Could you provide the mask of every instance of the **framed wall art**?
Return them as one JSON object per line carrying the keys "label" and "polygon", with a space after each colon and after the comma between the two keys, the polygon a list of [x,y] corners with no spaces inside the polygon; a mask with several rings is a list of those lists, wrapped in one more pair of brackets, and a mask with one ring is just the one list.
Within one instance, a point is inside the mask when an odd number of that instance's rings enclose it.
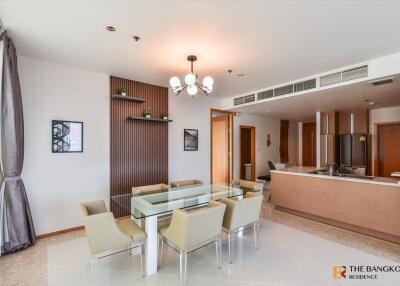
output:
{"label": "framed wall art", "polygon": [[73,121],[52,120],[52,153],[72,153],[83,152],[83,122]]}
{"label": "framed wall art", "polygon": [[184,129],[184,151],[198,151],[198,130],[196,129]]}

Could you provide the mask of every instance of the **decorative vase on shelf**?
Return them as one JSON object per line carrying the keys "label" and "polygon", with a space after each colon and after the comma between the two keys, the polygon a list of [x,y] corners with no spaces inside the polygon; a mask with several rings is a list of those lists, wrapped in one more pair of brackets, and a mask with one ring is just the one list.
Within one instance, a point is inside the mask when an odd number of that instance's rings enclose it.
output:
{"label": "decorative vase on shelf", "polygon": [[119,95],[123,96],[127,96],[127,94],[126,89],[122,88],[118,90],[119,94]]}
{"label": "decorative vase on shelf", "polygon": [[162,119],[167,120],[168,120],[168,114],[163,114],[162,117]]}
{"label": "decorative vase on shelf", "polygon": [[149,108],[146,108],[143,113],[146,119],[147,118],[151,118],[152,112],[153,111]]}

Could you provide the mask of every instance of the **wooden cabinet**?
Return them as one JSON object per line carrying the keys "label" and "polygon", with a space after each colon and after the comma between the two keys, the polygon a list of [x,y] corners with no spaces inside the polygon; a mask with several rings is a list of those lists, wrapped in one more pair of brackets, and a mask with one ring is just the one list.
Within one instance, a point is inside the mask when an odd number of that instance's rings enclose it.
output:
{"label": "wooden cabinet", "polygon": [[352,111],[353,115],[353,133],[363,133],[365,134],[369,133],[369,111],[365,109],[361,109],[363,110],[354,110]]}
{"label": "wooden cabinet", "polygon": [[331,134],[329,135],[321,135],[320,138],[320,166],[322,167],[326,167],[327,165],[331,165],[335,163],[336,162],[336,158],[335,135]]}
{"label": "wooden cabinet", "polygon": [[339,119],[338,122],[339,126],[338,131],[339,134],[350,134],[365,133],[365,134],[369,133],[369,111],[366,109],[357,109],[349,111],[342,111],[338,112]]}
{"label": "wooden cabinet", "polygon": [[351,134],[351,112],[349,111],[342,111],[338,112],[339,119],[338,120],[338,134]]}

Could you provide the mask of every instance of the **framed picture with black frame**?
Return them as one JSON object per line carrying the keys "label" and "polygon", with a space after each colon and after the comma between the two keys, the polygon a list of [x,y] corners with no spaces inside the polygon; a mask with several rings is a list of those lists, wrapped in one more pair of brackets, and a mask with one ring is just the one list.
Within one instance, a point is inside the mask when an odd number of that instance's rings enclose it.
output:
{"label": "framed picture with black frame", "polygon": [[75,121],[56,120],[52,120],[52,153],[83,153],[83,122]]}
{"label": "framed picture with black frame", "polygon": [[198,130],[196,129],[184,129],[184,151],[198,151]]}

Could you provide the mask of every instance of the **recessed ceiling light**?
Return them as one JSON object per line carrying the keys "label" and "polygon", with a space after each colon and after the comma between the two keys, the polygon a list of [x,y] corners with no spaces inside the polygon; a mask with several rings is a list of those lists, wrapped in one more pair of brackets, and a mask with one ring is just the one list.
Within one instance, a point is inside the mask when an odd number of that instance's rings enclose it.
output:
{"label": "recessed ceiling light", "polygon": [[227,71],[230,75],[233,71],[232,69],[228,69]]}
{"label": "recessed ceiling light", "polygon": [[245,76],[245,73],[239,73],[238,76],[241,77]]}
{"label": "recessed ceiling light", "polygon": [[376,102],[372,101],[366,100],[367,101],[365,102],[371,106],[373,106],[377,104]]}
{"label": "recessed ceiling light", "polygon": [[114,26],[107,26],[105,27],[107,31],[114,32],[116,30]]}
{"label": "recessed ceiling light", "polygon": [[133,38],[136,42],[140,40],[140,37],[136,35],[134,35]]}

